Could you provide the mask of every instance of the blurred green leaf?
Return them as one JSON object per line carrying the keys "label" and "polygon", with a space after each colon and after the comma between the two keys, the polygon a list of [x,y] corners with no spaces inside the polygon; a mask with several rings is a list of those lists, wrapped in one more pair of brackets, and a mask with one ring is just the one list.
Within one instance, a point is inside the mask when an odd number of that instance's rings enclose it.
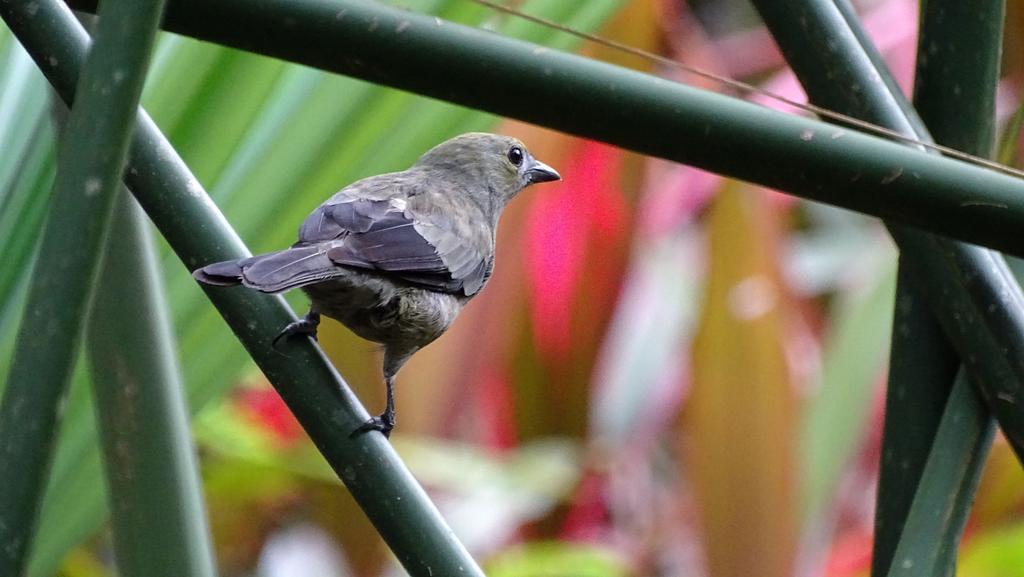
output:
{"label": "blurred green leaf", "polygon": [[268,470],[274,470],[309,479],[333,484],[337,477],[309,442],[298,443],[286,448],[280,446],[266,428],[240,412],[239,408],[231,402],[222,402],[203,410],[198,416],[194,424],[194,433],[198,444],[208,453],[215,455],[220,459],[247,463]]}
{"label": "blurred green leaf", "polygon": [[592,545],[558,542],[528,544],[506,551],[492,559],[487,565],[487,574],[493,577],[625,577],[633,574],[622,557],[611,550]]}
{"label": "blurred green leaf", "polygon": [[963,546],[956,573],[961,577],[1024,577],[1024,525],[1016,525],[999,530],[990,531],[970,539]]}
{"label": "blurred green leaf", "polygon": [[856,441],[861,435],[888,358],[888,341],[877,337],[891,332],[896,266],[895,260],[875,258],[875,269],[862,276],[860,286],[842,292],[830,308],[830,330],[825,339],[820,380],[816,393],[806,407],[801,435],[803,467],[803,507],[805,521],[814,522],[833,493],[843,470],[860,446]]}
{"label": "blurred green leaf", "polygon": [[[0,271],[0,370],[6,374],[23,303],[24,291],[50,194],[55,158],[55,142],[48,100],[48,85],[29,57],[14,40],[7,29],[0,27],[0,147],[4,152],[0,157],[0,252],[4,259]],[[0,391],[6,384],[0,381]]]}

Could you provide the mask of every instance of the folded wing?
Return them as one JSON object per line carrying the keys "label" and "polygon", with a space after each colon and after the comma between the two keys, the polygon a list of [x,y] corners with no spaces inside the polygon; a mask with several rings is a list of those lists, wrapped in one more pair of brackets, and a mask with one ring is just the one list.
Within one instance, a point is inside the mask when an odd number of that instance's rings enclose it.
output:
{"label": "folded wing", "polygon": [[295,246],[330,243],[325,256],[336,264],[371,271],[431,290],[472,295],[481,289],[490,272],[492,254],[488,246],[476,246],[468,239],[460,237],[454,224],[447,215],[432,213],[430,217],[418,217],[407,209],[405,200],[340,199],[322,206],[307,218],[300,231],[300,242]]}

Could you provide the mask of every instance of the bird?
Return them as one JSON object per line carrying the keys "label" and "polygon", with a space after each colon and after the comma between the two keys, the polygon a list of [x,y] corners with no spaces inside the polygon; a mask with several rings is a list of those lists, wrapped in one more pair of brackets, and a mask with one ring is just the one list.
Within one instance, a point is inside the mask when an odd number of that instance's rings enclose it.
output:
{"label": "bird", "polygon": [[534,184],[562,179],[557,170],[534,158],[519,139],[490,133],[466,133],[433,146],[406,170],[367,177],[343,188],[311,212],[299,228],[298,241],[289,248],[275,252],[209,264],[192,272],[199,283],[215,286],[242,285],[271,295],[299,287],[311,300],[307,314],[284,327],[273,342],[305,334],[315,339],[322,315],[337,320],[361,338],[383,345],[383,374],[386,391],[386,409],[351,432],[351,436],[378,430],[388,438],[395,425],[394,380],[400,369],[414,354],[446,332],[468,301],[481,292],[493,273],[497,224],[503,209],[521,190]]}

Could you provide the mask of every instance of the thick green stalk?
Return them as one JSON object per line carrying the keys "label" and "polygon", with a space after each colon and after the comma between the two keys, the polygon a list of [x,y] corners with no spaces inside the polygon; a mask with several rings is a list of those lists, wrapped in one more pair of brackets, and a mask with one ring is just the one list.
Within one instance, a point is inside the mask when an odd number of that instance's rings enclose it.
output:
{"label": "thick green stalk", "polygon": [[[577,56],[393,8],[358,1],[276,0],[171,0],[164,27],[191,36],[306,64],[612,143],[642,153],[676,161],[1016,254],[1024,253],[1024,181],[824,123],[775,112],[756,105]],[[88,8],[86,0],[73,3]]]}
{"label": "thick green stalk", "polygon": [[[111,217],[152,45],[163,4],[161,0],[105,3],[98,25],[96,41],[82,67],[80,99],[69,114],[66,134],[62,144],[48,218],[31,283],[29,296],[0,409],[0,536],[0,575],[19,575],[23,571],[49,469],[60,412],[80,340],[86,311],[94,288],[104,238]],[[5,2],[5,9],[35,13],[37,2]]]}
{"label": "thick green stalk", "polygon": [[[208,289],[207,294],[386,541],[408,572],[415,577],[442,575],[479,575],[483,574],[386,440],[374,434],[349,438],[349,433],[370,417],[319,348],[308,341],[288,341],[278,350],[272,347],[273,336],[295,317],[283,299],[238,287]],[[168,242],[190,269],[213,260],[245,256],[249,252],[153,122],[140,110],[124,180]],[[70,102],[88,38],[65,4],[55,0],[35,0],[32,14],[0,2],[1,16],[65,100]]]}
{"label": "thick green stalk", "polygon": [[121,576],[213,577],[216,573],[183,390],[155,249],[143,212],[125,190],[119,196],[88,330],[88,345],[110,500],[117,565]]}

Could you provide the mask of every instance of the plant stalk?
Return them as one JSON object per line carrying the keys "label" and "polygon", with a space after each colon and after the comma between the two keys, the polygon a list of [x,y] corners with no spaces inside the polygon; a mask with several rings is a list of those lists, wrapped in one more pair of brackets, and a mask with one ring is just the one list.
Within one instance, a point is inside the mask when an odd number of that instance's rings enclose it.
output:
{"label": "plant stalk", "polygon": [[[163,25],[167,30],[347,75],[603,141],[638,152],[687,164],[794,194],[1019,255],[1024,254],[1024,180],[958,161],[921,153],[915,149],[846,128],[777,112],[757,105],[578,56],[386,6],[360,1],[268,0],[171,0]],[[90,9],[90,0],[73,0],[75,8]]]}
{"label": "plant stalk", "polygon": [[126,191],[119,193],[99,285],[88,328],[88,339],[97,417],[103,449],[118,571],[121,576],[214,577],[216,571],[186,405],[155,249],[143,212]]}
{"label": "plant stalk", "polygon": [[[111,218],[144,79],[163,4],[162,0],[104,3],[97,29],[96,40],[82,66],[79,102],[70,111],[66,133],[60,149],[49,213],[31,281],[30,291],[0,408],[0,537],[0,575],[20,575],[24,569],[45,488],[63,404],[99,268],[103,243]],[[34,16],[38,2],[14,1],[4,3],[4,10]]]}

